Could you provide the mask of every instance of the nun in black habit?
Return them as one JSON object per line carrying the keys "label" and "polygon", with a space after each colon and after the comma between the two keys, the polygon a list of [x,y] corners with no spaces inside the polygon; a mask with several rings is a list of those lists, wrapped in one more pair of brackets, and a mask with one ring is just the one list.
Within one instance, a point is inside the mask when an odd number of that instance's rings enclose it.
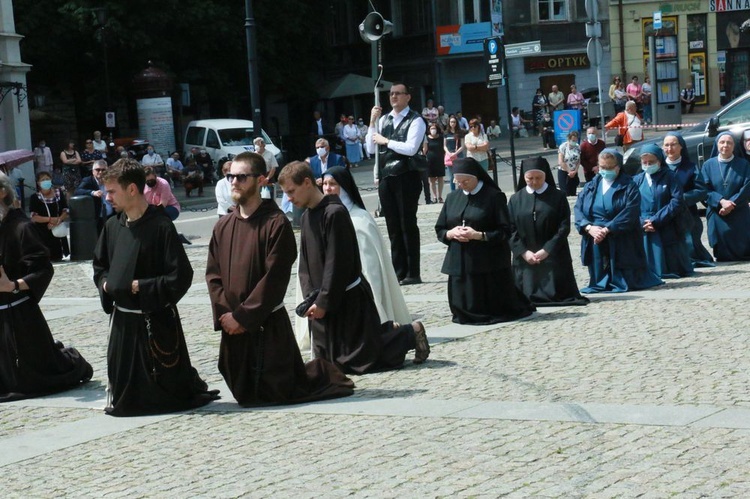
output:
{"label": "nun in black habit", "polygon": [[564,192],[556,189],[552,173],[547,160],[541,157],[524,160],[521,165],[521,172],[516,193],[510,198],[509,207],[512,234],[510,244],[513,255],[513,266],[516,284],[536,306],[586,305],[590,300],[581,296],[575,279],[568,241],[570,230],[570,208]]}
{"label": "nun in black habit", "polygon": [[509,243],[511,232],[506,196],[473,157],[453,161],[454,181],[459,188],[448,195],[435,226],[438,239],[448,247],[441,271],[449,276],[448,285],[448,299],[454,322],[462,324],[490,324],[515,320],[531,315],[535,308],[526,296],[516,287],[511,269],[511,257]]}

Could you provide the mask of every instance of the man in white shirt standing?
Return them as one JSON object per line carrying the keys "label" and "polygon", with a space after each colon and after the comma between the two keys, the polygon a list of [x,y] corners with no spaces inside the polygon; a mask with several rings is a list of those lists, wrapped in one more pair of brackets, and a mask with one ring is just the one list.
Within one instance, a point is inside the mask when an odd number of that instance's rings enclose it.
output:
{"label": "man in white shirt standing", "polygon": [[374,170],[382,212],[385,218],[391,245],[391,255],[394,269],[401,285],[417,284],[421,283],[420,265],[420,236],[417,221],[418,202],[422,186],[421,174],[413,157],[418,153],[424,140],[426,127],[421,115],[408,107],[411,97],[410,89],[403,83],[393,83],[390,92],[391,112],[382,117],[382,108],[377,106],[373,107],[366,142],[367,146],[371,153],[379,148],[379,158]]}

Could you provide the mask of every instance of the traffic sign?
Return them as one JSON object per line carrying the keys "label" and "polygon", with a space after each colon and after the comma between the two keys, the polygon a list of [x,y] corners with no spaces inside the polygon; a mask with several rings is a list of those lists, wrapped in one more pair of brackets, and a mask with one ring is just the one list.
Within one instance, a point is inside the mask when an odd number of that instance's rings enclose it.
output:
{"label": "traffic sign", "polygon": [[598,0],[585,0],[585,9],[589,19],[595,22],[598,21]]}
{"label": "traffic sign", "polygon": [[662,13],[661,11],[657,11],[653,13],[653,28],[654,30],[658,30],[662,29]]}
{"label": "traffic sign", "polygon": [[116,126],[116,116],[114,112],[107,112],[105,113],[105,117],[106,127],[109,128],[115,128]]}
{"label": "traffic sign", "polygon": [[500,37],[493,37],[484,39],[484,55],[486,70],[486,80],[488,88],[500,86],[504,76],[503,73],[502,46]]}
{"label": "traffic sign", "polygon": [[506,58],[514,58],[532,55],[538,55],[541,51],[541,41],[535,41],[512,44],[505,45],[505,54]]}
{"label": "traffic sign", "polygon": [[590,38],[587,47],[587,55],[592,66],[597,67],[601,64],[603,55],[602,45],[599,38]]}
{"label": "traffic sign", "polygon": [[557,145],[560,145],[566,141],[567,141],[567,135],[572,131],[579,131],[581,128],[581,110],[564,110],[562,111],[555,111],[553,117],[555,136]]}

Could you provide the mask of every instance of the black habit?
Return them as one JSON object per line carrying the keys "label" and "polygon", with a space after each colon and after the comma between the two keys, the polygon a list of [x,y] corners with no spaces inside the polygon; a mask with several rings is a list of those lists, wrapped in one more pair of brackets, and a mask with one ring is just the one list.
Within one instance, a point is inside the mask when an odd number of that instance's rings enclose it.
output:
{"label": "black habit", "polygon": [[[109,401],[106,412],[116,416],[152,414],[180,411],[202,406],[217,398],[217,391],[210,391],[191,364],[176,304],[187,293],[192,281],[193,271],[173,224],[161,207],[149,206],[141,218],[129,223],[124,212],[109,219],[98,241],[94,258],[94,280],[99,290],[102,305],[105,312],[112,315],[108,353]],[[139,281],[139,292],[132,295],[131,284],[134,279]],[[107,291],[102,288],[106,281]]]}
{"label": "black habit", "polygon": [[29,290],[16,293],[0,293],[0,402],[32,397],[67,390],[89,380],[93,373],[91,365],[73,348],[66,348],[59,342],[55,342],[38,304],[51,281],[54,272],[47,249],[39,237],[36,227],[20,209],[10,209],[0,224],[0,264],[11,281],[22,279],[28,284]]}
{"label": "black habit", "polygon": [[400,368],[408,351],[415,348],[415,336],[411,323],[394,329],[392,322],[381,324],[370,286],[362,275],[356,234],[348,211],[335,194],[324,197],[316,207],[306,210],[301,219],[301,243],[299,277],[304,297],[314,290],[320,290],[314,304],[326,310],[325,318],[310,321],[313,354],[317,358],[323,358],[333,362],[345,372],[358,374]]}
{"label": "black habit", "polygon": [[[461,189],[450,193],[445,201],[435,227],[438,239],[448,247],[441,271],[449,276],[448,299],[454,322],[462,324],[490,324],[515,320],[530,315],[536,309],[516,286],[511,269],[511,256],[508,241],[510,237],[510,225],[506,197],[502,191],[484,175],[477,171],[477,177],[484,176],[482,187],[475,194],[467,194]],[[447,232],[461,224],[486,233],[486,241],[475,240],[464,242],[447,239]]]}
{"label": "black habit", "polygon": [[[580,295],[574,274],[571,255],[567,239],[570,232],[570,209],[565,193],[556,189],[551,185],[540,194],[534,192],[530,193],[524,188],[515,193],[511,198],[509,203],[512,231],[510,243],[513,254],[513,266],[517,285],[536,306],[585,305],[590,301]],[[550,255],[540,263],[531,265],[521,256],[527,251],[534,253],[543,249]]]}
{"label": "black habit", "polygon": [[[291,224],[273,200],[266,200],[247,218],[242,217],[238,208],[220,219],[214,228],[209,248],[206,278],[212,305],[215,330],[222,331],[219,358],[219,369],[238,403],[244,405],[295,403],[352,395],[354,383],[326,359],[318,358],[304,365],[288,314],[283,303],[297,251]],[[243,333],[231,335],[221,329],[220,316],[230,312],[234,319],[247,330]]]}

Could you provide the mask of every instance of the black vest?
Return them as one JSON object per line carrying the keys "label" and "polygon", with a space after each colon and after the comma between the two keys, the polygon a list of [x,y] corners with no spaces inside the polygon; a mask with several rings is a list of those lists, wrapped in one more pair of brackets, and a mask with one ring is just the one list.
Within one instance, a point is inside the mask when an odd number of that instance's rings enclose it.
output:
{"label": "black vest", "polygon": [[[379,159],[378,178],[400,175],[409,171],[418,169],[417,165],[407,156],[397,153],[384,145],[379,146]],[[414,120],[423,118],[415,111],[410,109],[408,115],[401,120],[398,126],[394,128],[393,120],[393,116],[389,113],[386,117],[381,131],[381,135],[391,140],[399,142],[406,142],[409,128]],[[421,146],[416,154],[420,154]]]}

